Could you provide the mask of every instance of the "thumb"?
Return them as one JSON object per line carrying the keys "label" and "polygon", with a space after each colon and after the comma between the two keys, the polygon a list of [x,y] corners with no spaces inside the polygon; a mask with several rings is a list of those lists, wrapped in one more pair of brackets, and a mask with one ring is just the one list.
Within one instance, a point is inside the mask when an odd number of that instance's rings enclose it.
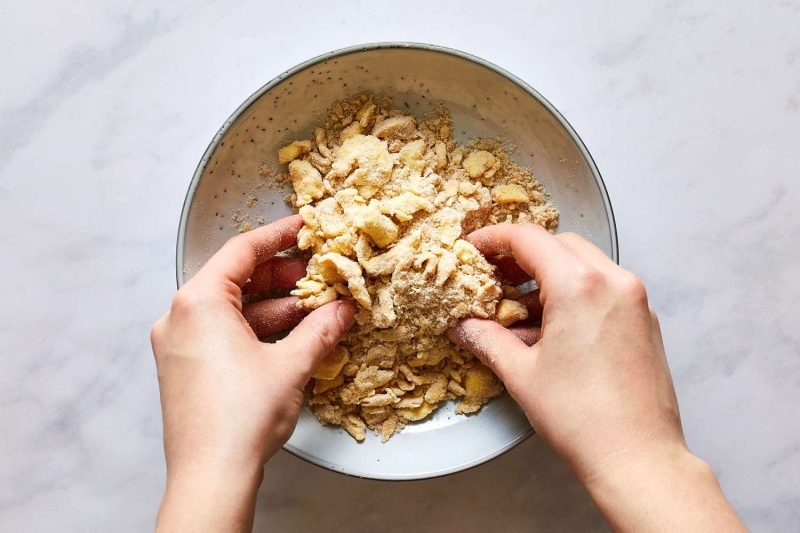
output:
{"label": "thumb", "polygon": [[484,319],[470,318],[461,321],[455,327],[448,330],[448,337],[456,344],[468,350],[479,359],[482,363],[491,368],[503,382],[511,380],[515,374],[514,369],[519,354],[531,355],[527,345],[516,335],[496,322]]}
{"label": "thumb", "polygon": [[296,362],[301,366],[307,380],[319,363],[339,342],[353,324],[355,313],[355,306],[352,302],[336,301],[327,304],[313,311],[300,322],[278,345],[285,350],[298,359]]}

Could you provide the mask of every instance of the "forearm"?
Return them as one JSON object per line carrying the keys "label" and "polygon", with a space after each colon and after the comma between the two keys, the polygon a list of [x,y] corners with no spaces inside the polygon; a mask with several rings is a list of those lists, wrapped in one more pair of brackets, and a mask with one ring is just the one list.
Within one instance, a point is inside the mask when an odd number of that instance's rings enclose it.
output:
{"label": "forearm", "polygon": [[248,532],[252,531],[257,491],[263,478],[263,468],[253,469],[247,472],[213,471],[199,470],[182,474],[168,475],[165,495],[157,517],[156,532],[204,532]]}
{"label": "forearm", "polygon": [[627,465],[607,474],[598,475],[586,483],[590,494],[615,531],[746,531],[745,527],[725,498],[711,468],[703,461],[685,451],[667,454],[657,460],[647,459],[632,461]]}

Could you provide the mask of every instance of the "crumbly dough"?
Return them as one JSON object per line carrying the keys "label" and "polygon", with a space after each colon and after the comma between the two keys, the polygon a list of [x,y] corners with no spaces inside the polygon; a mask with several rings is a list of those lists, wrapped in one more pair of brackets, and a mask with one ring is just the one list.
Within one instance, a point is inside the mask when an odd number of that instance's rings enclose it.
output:
{"label": "crumbly dough", "polygon": [[311,253],[306,275],[293,292],[302,308],[313,309],[341,297],[357,302],[356,323],[340,344],[317,369],[308,391],[309,403],[321,423],[339,425],[360,441],[369,427],[385,441],[408,422],[423,420],[447,399],[460,399],[456,413],[473,413],[504,389],[492,371],[447,339],[446,330],[465,317],[497,319],[505,326],[528,316],[516,289],[502,286],[495,269],[463,236],[474,229],[496,223],[538,223],[553,232],[558,222],[558,213],[538,180],[510,160],[501,141],[487,139],[477,140],[464,147],[453,141],[450,115],[444,107],[419,120],[395,108],[389,98],[375,95],[359,95],[335,104],[311,140],[295,141],[279,150],[279,161],[286,164],[294,192],[288,199],[306,222],[298,236],[298,247]]}

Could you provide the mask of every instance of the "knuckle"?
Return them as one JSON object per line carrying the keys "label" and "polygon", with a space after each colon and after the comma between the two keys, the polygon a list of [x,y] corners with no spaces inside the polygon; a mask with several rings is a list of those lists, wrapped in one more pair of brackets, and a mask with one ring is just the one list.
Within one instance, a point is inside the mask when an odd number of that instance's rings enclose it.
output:
{"label": "knuckle", "polygon": [[238,234],[232,237],[231,237],[224,243],[223,248],[232,248],[237,246],[239,242],[243,241],[243,234]]}
{"label": "knuckle", "polygon": [[620,279],[620,285],[624,295],[630,302],[637,305],[648,306],[648,300],[646,288],[641,278],[631,273],[627,273]]}
{"label": "knuckle", "polygon": [[236,250],[241,251],[245,249],[249,246],[249,236],[243,233],[231,237],[222,247],[228,250]]}
{"label": "knuckle", "polygon": [[180,289],[174,296],[171,303],[171,311],[176,312],[180,311],[184,309],[191,308],[192,304],[192,299],[190,291]]}
{"label": "knuckle", "polygon": [[160,341],[164,327],[163,323],[165,319],[165,316],[162,316],[155,322],[151,329],[150,333],[150,337],[151,345],[155,348]]}
{"label": "knuckle", "polygon": [[507,230],[509,234],[510,243],[512,250],[518,247],[522,247],[527,246],[528,239],[533,238],[533,235],[538,231],[544,229],[536,224],[530,223],[523,224],[511,224]]}
{"label": "knuckle", "polygon": [[204,307],[209,303],[210,299],[203,291],[190,290],[187,288],[182,288],[177,292],[173,298],[170,311],[180,315],[189,313],[200,308]]}
{"label": "knuckle", "polygon": [[659,326],[659,318],[655,310],[652,306],[648,305],[648,309],[651,320],[654,324],[654,325]]}
{"label": "knuckle", "polygon": [[575,276],[575,280],[578,293],[584,296],[592,296],[597,294],[605,285],[605,278],[601,271],[596,268],[589,266],[581,266]]}
{"label": "knuckle", "polygon": [[571,232],[566,232],[555,235],[555,239],[564,246],[571,250],[579,245],[581,238],[577,233]]}
{"label": "knuckle", "polygon": [[162,353],[162,346],[164,343],[164,337],[166,333],[166,323],[168,315],[167,313],[158,319],[151,328],[150,335],[151,346],[153,354],[157,367],[160,366],[160,362],[163,358]]}
{"label": "knuckle", "polygon": [[522,229],[527,232],[544,232],[548,231],[538,224],[532,223],[526,223],[522,225]]}

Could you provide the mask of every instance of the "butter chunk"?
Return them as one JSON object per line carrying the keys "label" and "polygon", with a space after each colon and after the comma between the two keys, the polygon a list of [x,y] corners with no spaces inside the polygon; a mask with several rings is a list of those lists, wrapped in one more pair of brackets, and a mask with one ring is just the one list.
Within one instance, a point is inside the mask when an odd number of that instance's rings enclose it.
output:
{"label": "butter chunk", "polygon": [[348,258],[336,253],[328,253],[317,258],[321,266],[331,265],[335,268],[339,275],[347,281],[347,285],[354,299],[369,310],[372,306],[371,298],[366,288],[365,281],[361,267],[358,263]]}
{"label": "butter chunk", "polygon": [[393,163],[385,144],[376,137],[360,135],[350,137],[343,142],[336,158],[332,163],[329,177],[345,177],[344,187],[355,187],[364,199],[368,199],[375,195],[391,178]]}
{"label": "butter chunk", "polygon": [[408,421],[418,421],[422,420],[431,414],[439,405],[424,402],[419,407],[413,408],[397,409],[397,414],[404,419]]}
{"label": "butter chunk", "polygon": [[296,202],[299,207],[307,204],[313,200],[321,198],[325,192],[324,189],[321,174],[309,162],[301,160],[294,160],[289,165],[289,173],[297,198]]}
{"label": "butter chunk", "polygon": [[394,310],[394,292],[391,285],[386,285],[379,288],[377,292],[377,305],[373,305],[373,317],[376,327],[381,328],[387,328],[395,326],[397,321],[397,316]]}
{"label": "butter chunk", "polygon": [[420,211],[433,211],[434,207],[432,202],[413,193],[405,192],[399,195],[383,201],[379,203],[379,208],[382,213],[393,216],[398,220],[402,222],[411,220],[416,213]]}
{"label": "butter chunk", "polygon": [[388,118],[376,124],[372,131],[372,135],[379,138],[391,140],[400,139],[402,140],[411,138],[416,132],[416,121],[413,116],[400,115],[394,117]]}
{"label": "butter chunk", "polygon": [[382,214],[378,206],[374,204],[367,206],[359,207],[352,209],[353,217],[353,225],[368,234],[379,247],[383,248],[396,241],[399,233],[397,225],[388,217]]}
{"label": "butter chunk", "polygon": [[338,295],[337,291],[325,283],[305,278],[297,282],[297,288],[292,290],[290,294],[299,298],[298,306],[307,309],[315,309],[337,299]]}
{"label": "butter chunk", "polygon": [[363,132],[363,128],[359,122],[353,122],[343,129],[340,135],[340,142],[342,143],[348,139],[360,134]]}
{"label": "butter chunk", "polygon": [[453,250],[460,262],[468,264],[475,263],[481,255],[477,248],[469,242],[465,240],[459,239],[453,244]]}
{"label": "butter chunk", "polygon": [[325,255],[314,255],[310,260],[307,267],[307,277],[316,282],[323,282],[327,285],[334,286],[337,284],[345,283],[346,279],[342,276],[334,263],[330,261],[321,262],[321,258]]}
{"label": "butter chunk", "polygon": [[450,252],[445,252],[439,259],[436,273],[435,286],[439,287],[443,286],[445,282],[453,276],[457,270],[458,261],[456,255]]}
{"label": "butter chunk", "polygon": [[439,230],[439,237],[441,242],[448,247],[452,247],[456,241],[462,235],[462,222],[464,219],[464,213],[452,208],[443,208],[432,216],[435,221]]}
{"label": "butter chunk", "polygon": [[358,122],[362,128],[367,128],[370,123],[374,120],[376,108],[375,104],[370,101],[361,108],[357,113],[355,118]]}
{"label": "butter chunk", "polygon": [[315,379],[313,391],[314,394],[320,394],[329,390],[338,387],[344,383],[344,375],[337,375],[334,379]]}
{"label": "butter chunk", "polygon": [[323,380],[332,380],[336,378],[344,366],[349,360],[349,353],[347,349],[341,345],[337,345],[319,364],[312,374],[312,378]]}
{"label": "butter chunk", "polygon": [[290,162],[311,151],[311,140],[303,140],[301,141],[295,141],[288,145],[283,147],[278,150],[278,158],[280,164],[285,164]]}
{"label": "butter chunk", "polygon": [[508,285],[504,285],[501,287],[503,295],[503,298],[511,300],[518,300],[522,295],[521,291],[516,287]]}
{"label": "butter chunk", "polygon": [[421,172],[423,171],[426,165],[424,158],[426,147],[425,141],[421,140],[417,140],[409,143],[402,148],[399,152],[399,159],[402,164],[414,171]]}
{"label": "butter chunk", "polygon": [[397,347],[396,345],[377,345],[368,350],[366,358],[366,364],[377,366],[384,369],[391,368],[394,364]]}
{"label": "butter chunk", "polygon": [[371,366],[363,365],[354,378],[354,383],[356,387],[365,391],[370,391],[387,384],[396,376],[393,370],[381,370],[377,365]]}
{"label": "butter chunk", "polygon": [[364,421],[357,415],[350,413],[342,417],[340,425],[354,438],[358,441],[364,441],[366,434],[366,426]]}
{"label": "butter chunk", "polygon": [[472,179],[475,179],[481,177],[495,165],[496,159],[492,153],[484,150],[478,150],[470,153],[464,160],[462,165]]}
{"label": "butter chunk", "polygon": [[493,187],[491,192],[493,200],[499,204],[512,203],[528,203],[530,200],[527,191],[521,185],[515,184],[503,184]]}
{"label": "butter chunk", "polygon": [[525,305],[517,301],[509,299],[504,299],[499,302],[496,310],[495,321],[501,325],[506,327],[514,323],[528,318],[528,311]]}
{"label": "butter chunk", "polygon": [[447,148],[444,142],[440,141],[437,141],[434,146],[435,160],[435,170],[440,170],[447,166]]}
{"label": "butter chunk", "polygon": [[490,399],[499,395],[503,392],[503,387],[499,380],[489,368],[476,361],[473,367],[468,370],[464,379],[463,385],[465,390],[465,394],[461,402],[456,407],[455,414],[466,414],[478,411],[482,405]]}
{"label": "butter chunk", "polygon": [[328,239],[334,238],[342,235],[347,232],[347,222],[343,211],[335,198],[329,197],[320,201],[315,207],[315,217],[318,222],[319,230],[322,234],[321,236]]}
{"label": "butter chunk", "polygon": [[364,263],[364,268],[367,274],[374,277],[383,276],[392,274],[400,262],[404,257],[413,259],[414,251],[420,243],[421,236],[418,232],[404,237],[392,248],[387,252],[371,258]]}
{"label": "butter chunk", "polygon": [[299,250],[306,250],[313,247],[316,243],[317,238],[313,230],[309,229],[306,225],[298,231],[297,241]]}

